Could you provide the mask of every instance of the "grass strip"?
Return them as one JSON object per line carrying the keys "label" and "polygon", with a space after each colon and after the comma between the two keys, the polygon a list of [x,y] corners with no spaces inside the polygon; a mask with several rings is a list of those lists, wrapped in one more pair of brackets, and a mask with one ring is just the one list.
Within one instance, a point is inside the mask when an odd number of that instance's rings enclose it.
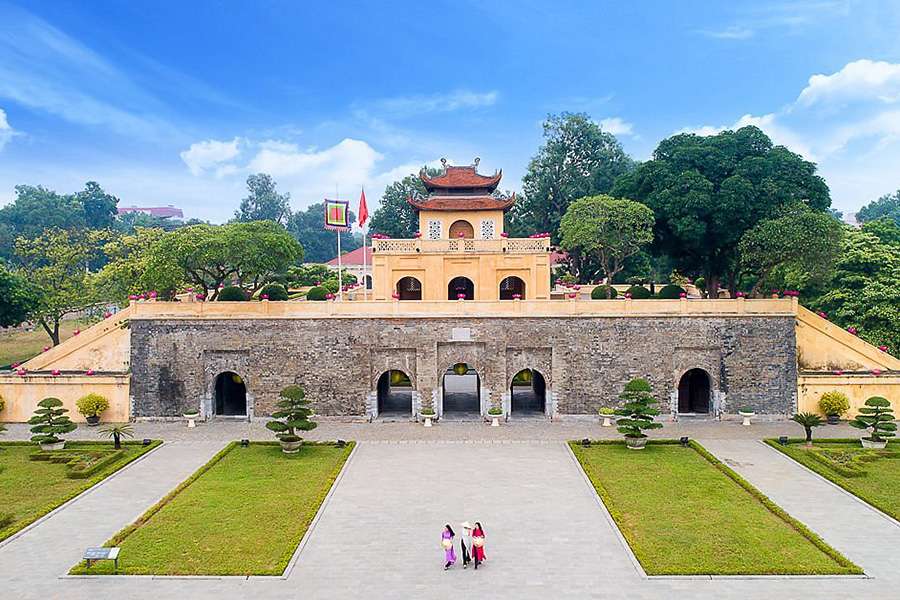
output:
{"label": "grass strip", "polygon": [[[826,463],[805,448],[805,439],[792,437],[784,447],[776,439],[766,439],[764,442],[781,453],[804,466],[896,520],[900,520],[900,459],[885,458],[868,463],[863,474]],[[831,449],[845,447],[849,450],[861,449],[859,439],[823,440],[814,440],[814,447]],[[890,442],[887,448],[896,449],[896,442]]]}
{"label": "grass strip", "polygon": [[644,451],[628,451],[620,440],[600,440],[585,448],[572,441],[570,446],[645,571],[651,575],[783,575],[858,574],[862,571],[693,440],[687,448],[680,448],[676,440],[652,440]]}
{"label": "grass strip", "polygon": [[[162,440],[154,440],[147,447],[138,441],[123,442],[123,452],[116,461],[106,462],[100,469],[94,469],[88,477],[69,477],[69,465],[63,463],[30,460],[30,455],[37,451],[37,444],[25,441],[0,442],[0,510],[3,514],[0,524],[0,541],[11,536],[160,445]],[[112,442],[100,441],[69,441],[66,445],[67,450],[88,449],[102,447],[112,449]]]}
{"label": "grass strip", "polygon": [[[326,443],[305,443],[298,455],[284,455],[277,442],[252,443],[246,449],[233,441],[131,524],[124,528],[104,545],[121,547],[119,573],[148,575],[279,575],[285,570],[295,550],[352,450],[352,443],[342,448]],[[99,575],[112,573],[111,565],[99,564],[88,569],[80,562],[69,573]]]}

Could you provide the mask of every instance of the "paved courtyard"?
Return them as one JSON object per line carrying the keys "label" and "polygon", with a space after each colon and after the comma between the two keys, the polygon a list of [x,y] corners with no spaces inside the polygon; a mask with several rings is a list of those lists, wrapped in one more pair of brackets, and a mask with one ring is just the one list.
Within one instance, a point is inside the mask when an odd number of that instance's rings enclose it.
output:
{"label": "paved courtyard", "polygon": [[[561,439],[582,430],[597,438],[602,430],[595,424],[542,424],[551,433],[529,441],[530,424],[513,424],[498,430],[476,424],[440,425],[427,432],[436,439],[416,439],[425,428],[401,424],[323,424],[317,434],[339,428],[345,439],[365,439],[356,450],[287,578],[242,578],[62,577],[86,546],[102,543],[190,474],[235,435],[234,423],[203,426],[188,433],[181,425],[139,424],[139,436],[156,427],[170,441],[0,548],[0,596],[19,599],[162,598],[459,598],[794,598],[839,597],[897,598],[900,580],[894,556],[900,541],[900,526],[753,439],[726,439],[749,429],[731,424],[694,424],[691,435],[864,569],[873,579],[843,578],[672,578],[643,578]],[[462,520],[481,520],[487,533],[485,569],[442,571],[439,531],[446,521],[457,527]],[[768,427],[781,432],[793,431],[787,423],[748,428],[758,435]]]}

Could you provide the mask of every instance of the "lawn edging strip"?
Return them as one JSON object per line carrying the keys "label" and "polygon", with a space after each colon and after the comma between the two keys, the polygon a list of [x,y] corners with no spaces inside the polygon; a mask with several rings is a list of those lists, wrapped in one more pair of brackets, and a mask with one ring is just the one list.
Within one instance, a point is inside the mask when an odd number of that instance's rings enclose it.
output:
{"label": "lawn edging strip", "polygon": [[[852,498],[860,504],[871,510],[881,517],[895,526],[900,527],[900,521],[883,509],[878,500],[858,494],[844,487],[839,480],[835,477],[835,473],[830,467],[815,459],[810,460],[810,465],[800,461],[784,451],[777,439],[767,438],[759,442],[777,451],[779,455],[805,470],[820,480]],[[858,438],[835,438],[831,439],[814,440],[814,444],[822,445],[835,444],[858,443]],[[804,438],[788,438],[788,444],[801,444],[806,442]]]}
{"label": "lawn edging strip", "polygon": [[[647,573],[634,552],[630,536],[618,526],[622,518],[609,493],[600,481],[596,481],[589,476],[573,451],[573,447],[581,445],[581,441],[571,441],[566,444],[572,458],[577,463],[585,481],[593,491],[605,514],[620,540],[626,548],[629,557],[639,574],[645,579],[702,579],[823,579],[848,578],[853,579],[868,578],[863,570],[830,546],[820,537],[798,520],[794,518],[742,477],[719,460],[695,440],[689,440],[688,445],[712,466],[739,486],[767,510],[790,527],[841,567],[848,569],[849,573],[829,574],[720,574],[716,573],[702,574],[673,574],[651,575]],[[590,440],[591,445],[623,445],[619,439]],[[647,444],[664,445],[680,445],[680,440],[653,439]]]}
{"label": "lawn edging strip", "polygon": [[[93,484],[87,487],[62,497],[59,502],[47,507],[47,511],[33,521],[27,523],[0,541],[0,549],[39,525],[57,513],[63,510],[83,496],[90,494],[126,469],[130,468],[154,452],[165,443],[162,439],[152,440],[145,451],[129,458],[118,468]],[[4,446],[33,446],[35,442],[25,441],[10,441],[8,442],[0,442],[0,449]],[[99,444],[110,445],[111,442],[96,440],[69,440],[74,444]],[[143,442],[133,441],[122,441],[123,445],[143,446]]]}

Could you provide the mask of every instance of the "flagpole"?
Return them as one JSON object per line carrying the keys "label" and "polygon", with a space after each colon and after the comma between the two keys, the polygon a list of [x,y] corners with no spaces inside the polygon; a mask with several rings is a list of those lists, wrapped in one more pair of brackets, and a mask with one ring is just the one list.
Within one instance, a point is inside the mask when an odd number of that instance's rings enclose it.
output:
{"label": "flagpole", "polygon": [[[364,301],[368,301],[368,292],[367,279],[366,279],[368,275],[367,270],[367,255],[368,251],[366,239],[366,227],[364,223],[362,227],[363,239],[363,265],[362,280],[364,292]],[[363,193],[364,195],[364,188]]]}
{"label": "flagpole", "polygon": [[[342,269],[341,244],[340,234],[341,232],[339,227],[336,232],[337,234],[337,243],[338,265],[338,278],[339,284],[338,297],[339,301],[343,301]],[[336,190],[336,200],[339,200],[338,183],[335,184]]]}

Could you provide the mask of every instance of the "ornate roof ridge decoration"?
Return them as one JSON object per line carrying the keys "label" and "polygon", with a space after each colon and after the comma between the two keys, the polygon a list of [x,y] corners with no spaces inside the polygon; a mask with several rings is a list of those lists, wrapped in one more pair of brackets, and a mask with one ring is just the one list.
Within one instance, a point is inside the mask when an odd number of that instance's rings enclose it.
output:
{"label": "ornate roof ridge decoration", "polygon": [[468,195],[433,195],[418,201],[410,195],[407,199],[408,203],[417,210],[455,211],[464,210],[507,210],[513,205],[516,199],[514,192],[509,198],[498,198],[488,194]]}
{"label": "ornate roof ridge decoration", "polygon": [[427,168],[423,166],[419,173],[419,178],[429,192],[440,189],[469,189],[484,190],[488,193],[495,191],[502,177],[502,169],[489,176],[478,174],[477,169],[481,159],[477,156],[471,165],[463,166],[450,166],[446,158],[441,158],[442,174],[432,177],[427,174]]}

